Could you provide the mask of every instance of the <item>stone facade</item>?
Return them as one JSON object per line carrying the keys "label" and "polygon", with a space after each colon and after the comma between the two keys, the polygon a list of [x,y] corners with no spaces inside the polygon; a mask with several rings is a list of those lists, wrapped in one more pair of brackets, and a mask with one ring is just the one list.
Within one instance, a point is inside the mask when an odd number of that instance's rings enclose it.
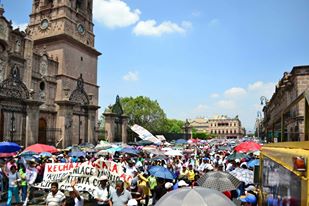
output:
{"label": "stone facade", "polygon": [[108,142],[128,143],[128,137],[127,133],[128,123],[128,116],[125,115],[123,111],[119,96],[117,95],[115,104],[113,106],[109,106],[105,111],[103,114],[104,115],[105,123],[104,125],[105,137]]}
{"label": "stone facade", "polygon": [[97,65],[97,59],[100,54],[94,47],[94,38],[92,18],[92,0],[60,0],[56,1],[46,0],[33,0],[32,11],[29,24],[25,32],[12,28],[12,23],[5,18],[3,5],[0,9],[0,107],[1,111],[0,120],[0,141],[14,141],[26,146],[35,143],[42,143],[63,146],[85,142],[97,142],[95,133],[98,104]]}
{"label": "stone facade", "polygon": [[[304,92],[309,90],[309,66],[298,66],[293,68],[291,72],[285,72],[283,76],[276,86],[275,92],[271,98],[263,109],[264,115],[263,128],[265,135],[270,142],[283,141],[300,141],[309,140],[307,136],[307,138],[305,138],[304,128],[305,100],[304,98],[299,102],[293,106],[290,107],[290,104],[294,101]],[[282,128],[285,131],[281,132]]]}
{"label": "stone facade", "polygon": [[212,119],[198,118],[189,121],[191,127],[196,129],[198,133],[199,132],[205,132],[209,134],[212,134],[220,138],[236,138],[243,137],[245,132],[244,133],[244,129],[241,126],[241,121],[237,118],[239,117],[232,118],[222,115],[221,115],[210,118]]}

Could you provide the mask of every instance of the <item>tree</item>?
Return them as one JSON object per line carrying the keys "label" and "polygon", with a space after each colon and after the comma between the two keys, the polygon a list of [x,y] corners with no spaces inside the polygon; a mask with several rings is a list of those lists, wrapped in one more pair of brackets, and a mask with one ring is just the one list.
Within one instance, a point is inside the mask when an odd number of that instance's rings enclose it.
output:
{"label": "tree", "polygon": [[167,119],[166,121],[166,125],[165,132],[170,133],[183,133],[184,121],[173,119]]}
{"label": "tree", "polygon": [[143,127],[152,133],[158,133],[165,132],[167,119],[165,114],[163,110],[160,106],[158,102],[150,99],[150,98],[142,96],[139,96],[134,98],[132,97],[125,97],[120,99],[123,110],[125,114],[129,116],[128,124],[131,125],[137,124]]}

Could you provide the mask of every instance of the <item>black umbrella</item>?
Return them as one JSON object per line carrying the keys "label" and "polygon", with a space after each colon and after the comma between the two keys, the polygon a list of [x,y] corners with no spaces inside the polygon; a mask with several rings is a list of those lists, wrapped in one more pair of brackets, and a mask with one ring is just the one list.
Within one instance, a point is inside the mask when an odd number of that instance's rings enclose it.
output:
{"label": "black umbrella", "polygon": [[221,192],[234,190],[238,188],[238,187],[241,183],[237,178],[230,174],[226,172],[216,171],[212,172],[209,172],[205,174],[197,180],[197,184],[202,187],[214,189]]}

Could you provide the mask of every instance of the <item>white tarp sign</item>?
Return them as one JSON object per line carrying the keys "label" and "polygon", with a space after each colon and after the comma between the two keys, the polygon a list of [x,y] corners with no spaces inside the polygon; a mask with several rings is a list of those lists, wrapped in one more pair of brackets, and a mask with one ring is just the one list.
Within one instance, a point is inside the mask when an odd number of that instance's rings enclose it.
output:
{"label": "white tarp sign", "polygon": [[117,180],[131,181],[132,177],[124,173],[122,166],[118,163],[112,161],[98,160],[94,162],[89,161],[82,163],[49,163],[45,165],[44,176],[42,182],[35,185],[35,187],[49,189],[52,182],[59,182],[59,189],[64,190],[70,187],[70,184],[73,179],[77,179],[78,181],[76,188],[79,191],[86,191],[93,195],[96,188],[99,184],[98,178],[103,175],[107,176],[111,185],[113,186]]}
{"label": "white tarp sign", "polygon": [[133,131],[139,135],[139,136],[142,140],[146,140],[151,141],[155,143],[160,143],[161,141],[149,132],[149,131],[142,127],[136,124],[131,127],[132,131]]}

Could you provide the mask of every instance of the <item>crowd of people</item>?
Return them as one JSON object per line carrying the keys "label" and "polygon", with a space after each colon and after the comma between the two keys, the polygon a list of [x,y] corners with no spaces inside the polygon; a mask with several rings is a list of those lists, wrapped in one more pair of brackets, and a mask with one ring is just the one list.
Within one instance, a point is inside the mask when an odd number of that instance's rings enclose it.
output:
{"label": "crowd of people", "polygon": [[[25,204],[32,204],[33,194],[38,188],[33,187],[35,183],[42,181],[44,174],[45,163],[59,163],[76,162],[95,161],[99,159],[114,161],[120,164],[126,174],[132,177],[130,181],[118,180],[112,184],[108,177],[104,175],[98,178],[100,183],[93,194],[91,205],[112,206],[145,206],[154,205],[168,192],[185,187],[194,187],[198,186],[197,180],[205,174],[211,171],[222,171],[231,172],[240,168],[246,170],[252,170],[247,163],[252,160],[257,159],[257,155],[250,153],[244,158],[238,159],[227,159],[234,150],[223,150],[219,147],[228,146],[226,142],[220,142],[212,145],[187,144],[182,146],[182,155],[170,156],[152,154],[152,150],[144,150],[141,148],[137,154],[131,154],[118,152],[99,155],[95,153],[89,153],[85,156],[79,157],[73,156],[69,156],[67,152],[60,152],[49,157],[40,157],[36,159],[26,160],[19,156],[4,159],[0,162],[1,168],[0,174],[1,192],[7,191],[7,195],[1,195],[0,197],[6,198],[6,205],[11,205],[14,196],[16,203]],[[66,191],[60,192],[58,182],[52,182],[50,190],[46,194],[45,202],[47,206],[82,206],[86,204],[85,198],[76,188],[77,180],[71,181],[71,187]],[[243,182],[236,190],[222,192],[231,200],[239,200],[242,205],[257,205],[257,190],[253,182]],[[166,168],[174,177],[167,179],[153,175],[150,171],[153,166],[160,166]],[[152,146],[156,151],[163,151],[162,146]]]}

